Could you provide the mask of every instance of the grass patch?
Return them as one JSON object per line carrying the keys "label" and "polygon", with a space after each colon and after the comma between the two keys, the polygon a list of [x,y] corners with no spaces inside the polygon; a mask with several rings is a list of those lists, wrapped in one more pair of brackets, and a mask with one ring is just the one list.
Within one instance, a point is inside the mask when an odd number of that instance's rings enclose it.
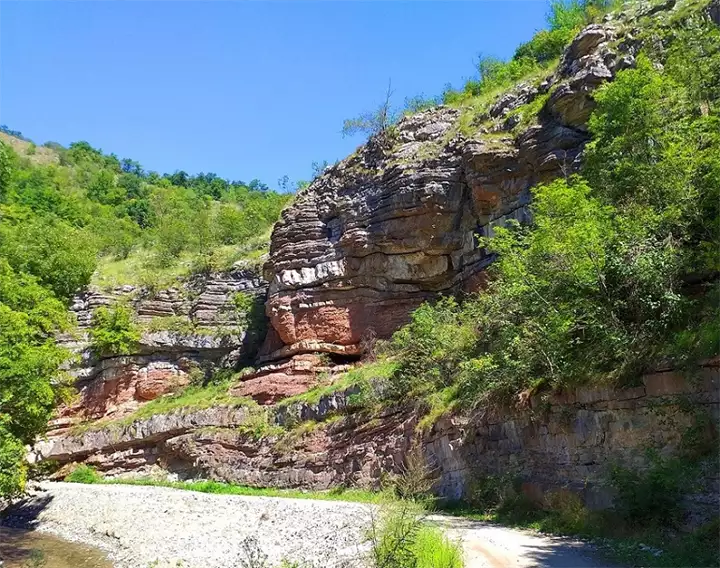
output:
{"label": "grass patch", "polygon": [[374,380],[381,380],[390,378],[397,367],[397,363],[390,359],[383,359],[375,362],[359,366],[349,371],[330,384],[320,385],[298,395],[286,398],[279,402],[279,406],[286,406],[299,403],[311,405],[318,404],[322,397],[331,395],[355,386],[361,386],[361,392],[350,397],[354,406],[365,406],[371,396],[370,382]]}
{"label": "grass patch", "polygon": [[97,268],[90,283],[104,290],[126,285],[145,286],[151,289],[160,289],[175,286],[184,278],[190,275],[192,271],[194,255],[190,253],[183,253],[172,265],[165,267],[153,266],[154,256],[153,251],[141,248],[132,251],[126,258],[104,257],[99,260]]}
{"label": "grass patch", "polygon": [[99,259],[97,268],[92,277],[91,284],[105,290],[126,285],[143,286],[151,290],[158,290],[176,286],[182,281],[194,274],[229,271],[237,261],[244,261],[248,269],[260,270],[262,263],[262,257],[268,253],[271,227],[262,234],[241,245],[218,245],[206,252],[183,252],[167,266],[159,264],[154,250],[145,248],[134,248],[126,258],[119,259],[113,256],[106,256]]}
{"label": "grass patch", "polygon": [[388,493],[375,491],[340,487],[326,491],[309,491],[294,489],[259,488],[215,481],[196,481],[174,482],[141,478],[127,480],[113,479],[100,481],[105,484],[131,485],[164,487],[181,490],[214,494],[288,498],[303,499],[311,499],[331,501],[343,501],[365,503],[380,503],[393,499]]}
{"label": "grass patch", "polygon": [[215,406],[254,407],[258,405],[250,398],[231,396],[228,392],[229,384],[225,382],[218,384],[212,384],[205,386],[189,386],[176,393],[160,397],[145,404],[129,415],[115,420],[101,420],[90,423],[79,425],[73,428],[72,433],[78,435],[88,431],[127,426],[138,420],[146,419],[159,414],[167,414],[178,410],[193,411],[206,409]]}
{"label": "grass patch", "polygon": [[452,411],[456,407],[458,390],[457,386],[453,385],[439,391],[431,393],[425,398],[425,402],[428,404],[429,408],[425,415],[418,421],[417,430],[420,432],[428,432],[434,425],[438,419]]}
{"label": "grass patch", "polygon": [[[528,82],[537,85],[554,72],[559,64],[559,57],[542,64],[514,82],[506,83],[476,95],[466,92],[461,93],[448,102],[449,106],[460,109],[461,113],[459,119],[449,135],[450,139],[458,132],[467,138],[475,135],[483,123],[489,119],[488,112],[493,103],[515,85]],[[531,113],[539,111],[542,105],[533,101],[524,106],[528,116],[527,123],[531,124],[530,117]],[[538,95],[536,99],[542,99],[543,105],[545,101],[544,95]],[[525,114],[522,119],[525,121]]]}
{"label": "grass patch", "polygon": [[85,464],[79,464],[67,475],[64,477],[64,481],[72,483],[79,483],[90,484],[101,483],[103,480],[102,476],[93,468]]}
{"label": "grass patch", "polygon": [[413,546],[413,551],[417,561],[416,568],[461,568],[464,566],[462,549],[458,543],[450,540],[440,528],[430,525],[424,525],[417,532]]}

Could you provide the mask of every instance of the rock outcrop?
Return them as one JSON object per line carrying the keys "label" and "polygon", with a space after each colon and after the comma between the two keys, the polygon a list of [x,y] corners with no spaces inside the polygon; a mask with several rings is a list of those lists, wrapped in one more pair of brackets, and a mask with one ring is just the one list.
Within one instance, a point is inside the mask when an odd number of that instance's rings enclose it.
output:
{"label": "rock outcrop", "polygon": [[[573,40],[553,73],[535,83],[524,83],[491,101],[483,111],[439,107],[403,118],[397,126],[373,137],[354,154],[323,173],[285,210],[273,233],[264,281],[242,270],[195,280],[182,288],[164,290],[151,297],[131,287],[107,295],[91,292],[78,299],[74,309],[85,332],[94,308],[128,297],[142,322],[175,317],[192,324],[193,332],[147,328],[135,354],[97,360],[88,352],[86,338],[72,346],[83,356],[76,369],[81,400],[58,419],[57,426],[68,426],[79,413],[83,418],[120,417],[143,403],[189,382],[191,373],[233,364],[246,353],[246,341],[230,308],[233,294],[242,290],[264,299],[270,328],[256,361],[261,367],[242,376],[229,394],[253,398],[256,404],[181,411],[80,432],[68,430],[36,446],[39,456],[65,464],[83,460],[109,475],[147,475],[202,477],[251,485],[323,489],[335,486],[377,487],[386,475],[401,473],[409,450],[419,446],[438,473],[438,492],[450,500],[466,496],[476,480],[485,476],[513,474],[523,480],[523,490],[538,501],[554,490],[574,490],[591,507],[605,507],[613,500],[606,478],[613,463],[641,470],[647,466],[644,449],[652,446],[669,456],[688,451],[685,430],[701,441],[714,443],[720,417],[720,379],[717,360],[706,365],[695,382],[667,369],[644,377],[635,389],[584,388],[523,401],[522,408],[486,408],[473,415],[441,419],[429,432],[419,430],[416,408],[387,408],[370,416],[351,407],[352,390],[324,396],[316,403],[278,404],[282,399],[330,382],[379,338],[386,338],[406,322],[413,308],[441,293],[482,289],[492,256],[478,246],[478,236],[492,236],[494,228],[510,219],[527,220],[532,186],[577,171],[588,136],[586,124],[593,107],[593,91],[619,71],[633,65],[641,43],[630,23],[609,17],[604,23],[588,26]],[[715,505],[720,485],[716,472],[705,472],[705,493]],[[664,5],[643,8],[645,18],[674,7],[672,0]],[[718,22],[718,0],[711,2],[706,17]]]}
{"label": "rock outcrop", "polygon": [[[528,496],[541,501],[558,490],[575,492],[591,509],[610,506],[614,497],[608,481],[612,466],[619,465],[641,471],[648,466],[647,447],[658,448],[662,456],[671,456],[716,447],[720,412],[720,363],[715,361],[702,368],[693,380],[669,369],[644,376],[638,387],[624,389],[580,388],[548,398],[532,397],[523,408],[486,408],[474,415],[443,418],[428,433],[418,429],[418,417],[412,408],[387,409],[373,418],[353,411],[351,404],[356,388],[321,397],[315,404],[301,403],[272,407],[265,417],[275,430],[271,433],[254,432],[257,409],[227,407],[172,413],[75,435],[51,439],[36,446],[37,453],[63,464],[81,460],[110,475],[144,475],[200,477],[255,486],[325,489],[338,486],[378,487],[386,476],[402,473],[408,452],[419,446],[438,477],[437,492],[450,501],[468,496],[476,482],[487,476],[519,477]],[[699,489],[688,498],[696,517],[715,513],[720,482],[716,468],[710,467],[701,478]]]}
{"label": "rock outcrop", "polygon": [[[556,72],[538,84],[524,84],[501,97],[485,112],[469,118],[466,110],[440,107],[403,118],[395,128],[375,136],[351,156],[324,172],[285,210],[273,233],[266,277],[270,283],[267,310],[272,329],[263,354],[270,359],[301,352],[320,351],[348,356],[359,355],[368,337],[385,338],[407,321],[409,313],[422,302],[440,293],[482,287],[484,269],[492,259],[477,244],[477,235],[492,235],[493,226],[509,218],[526,219],[531,186],[574,171],[588,135],[584,125],[593,107],[592,91],[621,68],[633,64],[633,50],[610,47],[617,34],[612,23],[588,26],[568,48]],[[521,107],[541,96],[547,98],[534,124],[523,129],[514,128],[523,112]],[[461,125],[471,120],[470,132]]]}
{"label": "rock outcrop", "polygon": [[[233,368],[241,359],[252,360],[258,333],[264,333],[264,328],[248,335],[247,325],[242,321],[233,301],[234,295],[240,292],[250,294],[260,302],[265,298],[266,284],[254,271],[239,268],[229,272],[198,276],[173,288],[152,292],[143,288],[128,286],[118,287],[109,292],[92,289],[76,297],[71,308],[78,322],[78,334],[60,337],[61,343],[77,354],[77,360],[69,369],[76,379],[80,397],[70,406],[62,409],[53,425],[61,427],[75,421],[120,416],[133,411],[141,404],[186,385],[194,378],[201,378],[220,368]],[[90,348],[88,332],[96,309],[119,303],[128,304],[133,308],[142,331],[140,341],[132,353],[120,356],[97,357]]]}

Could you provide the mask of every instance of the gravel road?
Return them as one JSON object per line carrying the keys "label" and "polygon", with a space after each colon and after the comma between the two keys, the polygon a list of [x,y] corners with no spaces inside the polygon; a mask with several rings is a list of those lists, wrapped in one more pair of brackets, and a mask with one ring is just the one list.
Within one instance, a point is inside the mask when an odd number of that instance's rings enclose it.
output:
{"label": "gravel road", "polygon": [[[372,506],[345,502],[206,494],[158,487],[111,485],[83,485],[46,482],[32,498],[15,508],[7,524],[26,524],[69,540],[85,543],[105,550],[116,568],[245,568],[247,538],[254,538],[258,548],[268,556],[269,566],[277,566],[283,559],[308,561],[321,568],[361,566],[365,551],[361,543],[372,516]],[[586,556],[583,544],[458,518],[437,515],[429,519],[447,529],[450,536],[463,542],[467,561],[466,568],[540,568],[599,568],[606,566]]]}

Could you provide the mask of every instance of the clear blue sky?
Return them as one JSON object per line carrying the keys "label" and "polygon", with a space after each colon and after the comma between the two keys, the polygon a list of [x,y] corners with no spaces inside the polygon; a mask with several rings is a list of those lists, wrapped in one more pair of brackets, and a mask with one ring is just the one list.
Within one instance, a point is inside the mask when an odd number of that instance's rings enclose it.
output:
{"label": "clear blue sky", "polygon": [[458,84],[473,73],[473,59],[480,53],[502,57],[511,57],[515,47],[543,26],[547,3],[540,1],[414,2],[45,2],[0,2],[0,122],[41,143],[52,139],[64,145],[83,139],[107,152],[138,160],[146,169],[169,173],[180,168],[190,173],[210,171],[231,179],[260,179],[274,188],[285,173],[293,180],[309,178],[311,162],[343,158],[361,142],[361,138],[343,139],[340,132],[343,120],[379,103],[391,77],[397,104],[407,96],[439,94],[446,83]]}

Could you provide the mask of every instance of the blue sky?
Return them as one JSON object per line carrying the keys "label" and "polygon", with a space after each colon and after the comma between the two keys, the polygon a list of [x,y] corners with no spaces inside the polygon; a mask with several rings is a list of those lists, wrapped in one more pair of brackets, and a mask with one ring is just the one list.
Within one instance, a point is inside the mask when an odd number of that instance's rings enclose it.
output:
{"label": "blue sky", "polygon": [[274,188],[283,174],[294,180],[309,178],[312,161],[341,159],[363,141],[361,137],[343,139],[340,133],[343,120],[378,105],[391,78],[397,104],[409,96],[438,94],[446,83],[458,85],[473,72],[473,59],[480,53],[502,57],[511,57],[515,47],[543,26],[547,3],[540,1],[413,2],[20,2],[0,2],[0,122],[41,143],[52,139],[65,145],[83,139],[107,152],[137,160],[147,169],[166,173],[181,169],[191,173],[212,171],[226,178],[248,180],[257,177]]}

